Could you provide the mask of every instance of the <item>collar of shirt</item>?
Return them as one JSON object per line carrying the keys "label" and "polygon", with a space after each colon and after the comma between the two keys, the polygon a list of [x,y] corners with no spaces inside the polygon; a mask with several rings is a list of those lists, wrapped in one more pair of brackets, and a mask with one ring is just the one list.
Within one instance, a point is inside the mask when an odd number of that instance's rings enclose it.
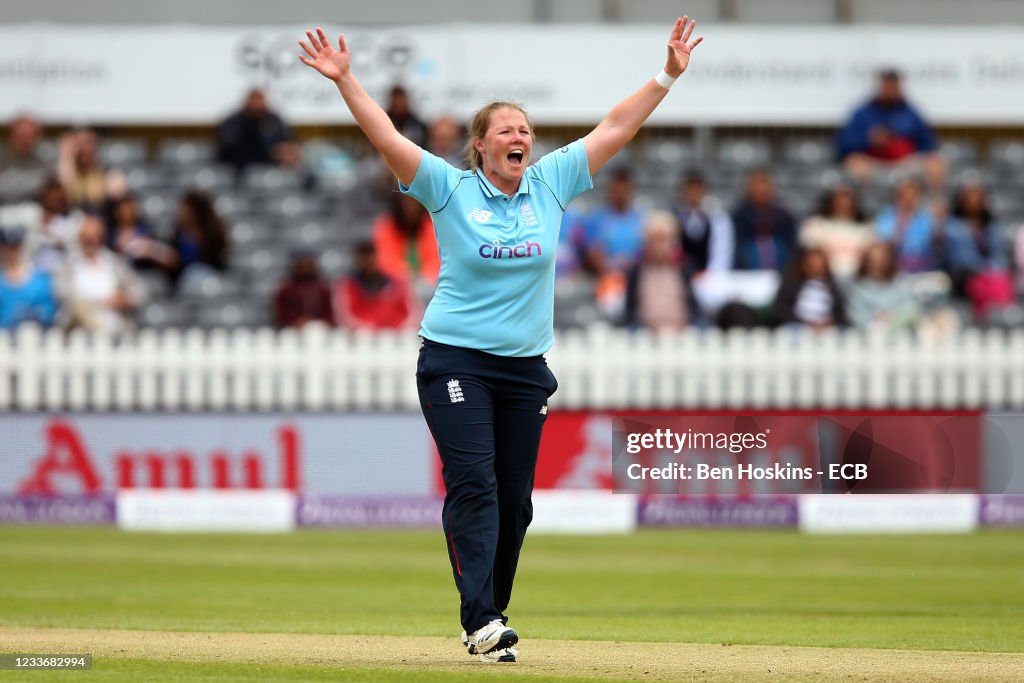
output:
{"label": "collar of shirt", "polygon": [[[492,183],[486,176],[482,169],[476,169],[475,174],[485,194],[491,198],[501,196],[507,196]],[[525,172],[515,195],[522,194],[530,194],[530,186],[527,174]]]}

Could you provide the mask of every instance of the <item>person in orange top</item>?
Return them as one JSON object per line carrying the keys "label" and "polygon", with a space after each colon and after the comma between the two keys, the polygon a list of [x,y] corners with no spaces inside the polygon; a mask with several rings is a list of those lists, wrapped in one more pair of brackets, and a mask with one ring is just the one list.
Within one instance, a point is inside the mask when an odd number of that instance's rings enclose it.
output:
{"label": "person in orange top", "polygon": [[401,193],[394,193],[389,211],[378,217],[373,225],[373,238],[380,270],[389,275],[409,281],[420,279],[433,285],[437,284],[440,262],[433,226],[429,213],[416,199]]}

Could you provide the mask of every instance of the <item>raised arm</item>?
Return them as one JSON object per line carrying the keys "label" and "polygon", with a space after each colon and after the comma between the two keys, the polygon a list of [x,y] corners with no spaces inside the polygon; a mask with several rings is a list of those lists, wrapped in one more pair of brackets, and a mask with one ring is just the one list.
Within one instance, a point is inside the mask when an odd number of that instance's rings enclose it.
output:
{"label": "raised arm", "polygon": [[386,113],[366,92],[350,70],[350,54],[343,35],[339,36],[337,51],[330,45],[322,29],[318,27],[315,33],[307,31],[308,44],[300,39],[299,44],[307,55],[299,55],[301,61],[334,82],[354,118],[373,146],[380,152],[388,166],[402,184],[409,185],[414,178],[422,157],[422,149],[399,133]]}
{"label": "raised arm", "polygon": [[653,77],[637,91],[616,105],[602,121],[583,140],[589,163],[589,170],[592,175],[606,163],[633,138],[641,126],[665,97],[672,82],[686,70],[692,50],[704,39],[702,35],[688,43],[696,23],[685,16],[675,22],[667,47],[667,59],[664,69],[669,78],[663,82]]}

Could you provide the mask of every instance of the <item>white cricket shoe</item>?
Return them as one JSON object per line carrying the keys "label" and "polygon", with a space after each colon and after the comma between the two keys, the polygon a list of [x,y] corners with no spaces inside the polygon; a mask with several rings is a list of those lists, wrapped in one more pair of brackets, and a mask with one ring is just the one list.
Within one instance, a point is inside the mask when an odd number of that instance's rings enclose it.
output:
{"label": "white cricket shoe", "polygon": [[478,655],[481,662],[488,663],[514,663],[518,661],[518,649],[514,646],[498,650],[493,650],[487,653]]}
{"label": "white cricket shoe", "polygon": [[499,618],[487,624],[471,634],[463,634],[463,640],[469,654],[484,655],[499,650],[506,650],[518,643],[518,636],[514,630],[506,626]]}
{"label": "white cricket shoe", "polygon": [[[514,663],[518,661],[518,650],[514,647],[510,647],[498,650],[494,650],[483,654],[478,655],[480,661],[484,663]],[[470,642],[465,631],[461,632],[461,641],[464,647],[469,647]]]}

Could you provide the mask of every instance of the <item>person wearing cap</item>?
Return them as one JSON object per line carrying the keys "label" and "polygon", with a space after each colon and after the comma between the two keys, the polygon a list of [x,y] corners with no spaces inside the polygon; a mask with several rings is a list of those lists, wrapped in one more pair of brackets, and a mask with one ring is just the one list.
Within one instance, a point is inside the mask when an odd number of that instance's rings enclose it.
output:
{"label": "person wearing cap", "polygon": [[937,141],[933,131],[922,115],[908,102],[903,93],[901,75],[894,69],[886,69],[879,72],[876,92],[870,100],[855,110],[850,119],[839,131],[839,155],[845,169],[858,182],[867,182],[879,166],[892,165],[909,166],[909,170],[918,170],[924,173],[932,190],[941,190],[945,182],[946,165],[938,150]]}
{"label": "person wearing cap", "polygon": [[23,323],[34,322],[46,327],[52,324],[57,310],[57,303],[51,278],[45,273],[34,268],[23,255],[25,229],[13,226],[0,226],[0,329],[13,329]]}

